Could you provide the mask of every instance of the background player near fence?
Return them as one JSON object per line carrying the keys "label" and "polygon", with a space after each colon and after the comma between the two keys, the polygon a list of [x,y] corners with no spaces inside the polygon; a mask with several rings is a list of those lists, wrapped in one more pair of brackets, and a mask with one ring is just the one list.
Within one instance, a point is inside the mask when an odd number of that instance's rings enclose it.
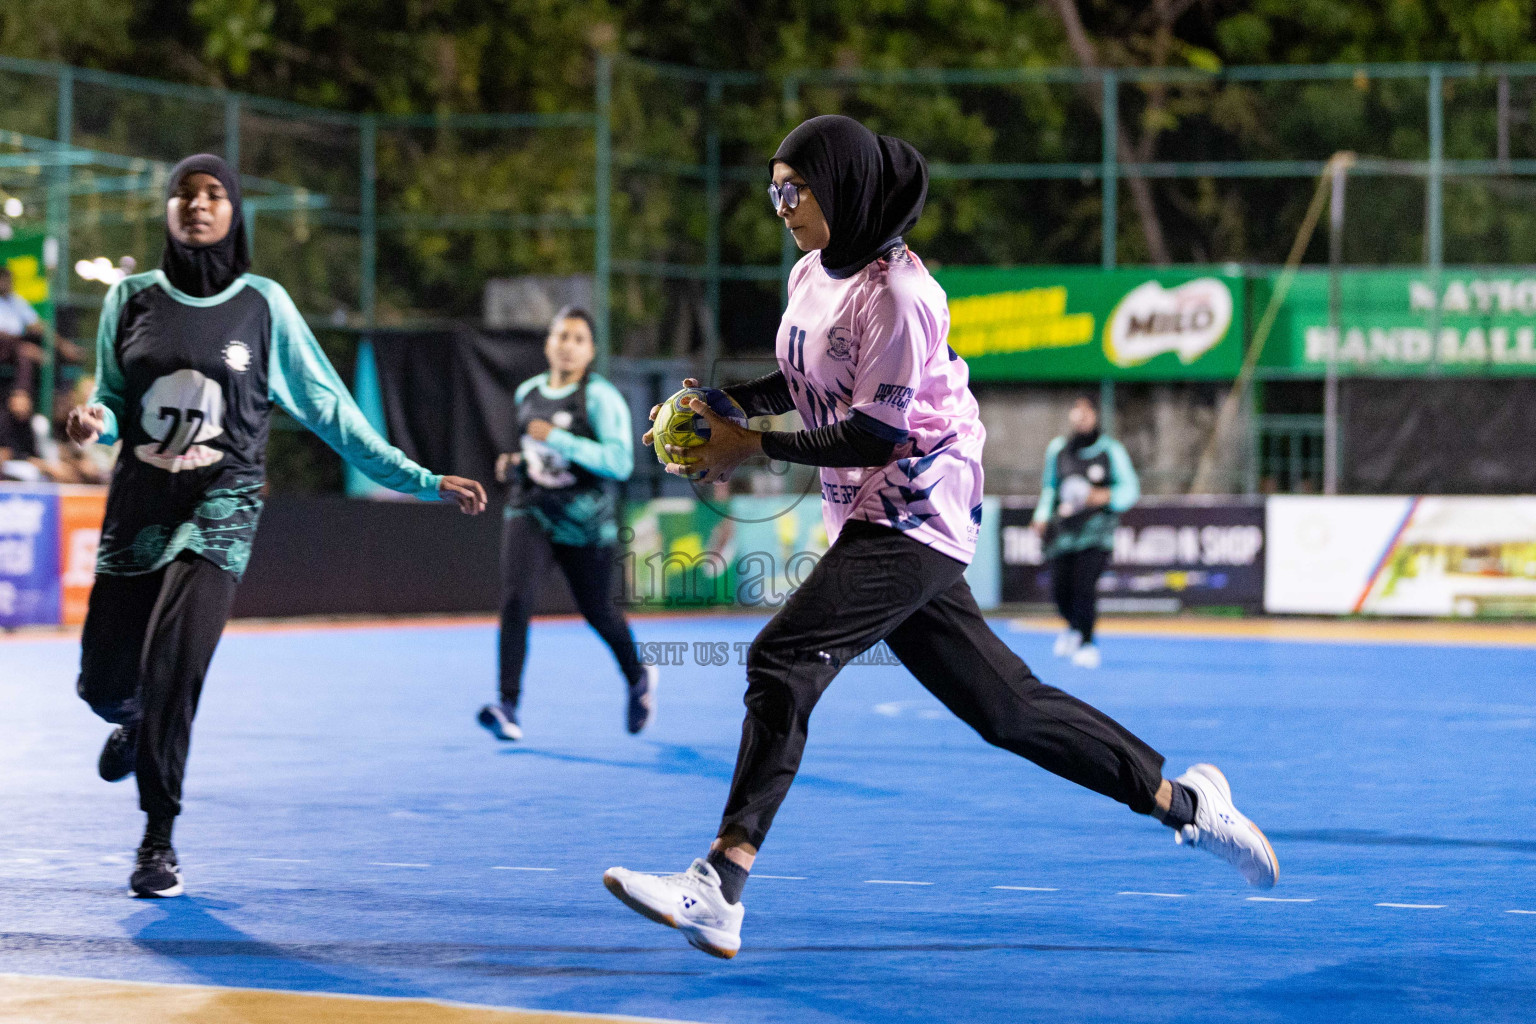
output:
{"label": "background player near fence", "polygon": [[67,427],[76,443],[124,441],[110,486],[94,584],[83,630],[79,693],[99,716],[118,725],[101,752],[98,772],[110,782],[135,773],[147,825],[129,884],[138,896],[174,896],[182,891],[180,868],[171,841],[200,690],[250,556],[263,498],[265,450],[272,407],[278,404],[379,484],[427,499],[451,496],[466,513],[484,510],[484,490],[473,480],[433,475],[387,443],[368,425],[286,292],[275,281],[249,274],[238,179],[217,156],[200,155],[178,163],[169,180],[166,247],[160,270],[125,278],[106,294],[98,333],[98,382],[91,403],[72,410]]}
{"label": "background player near fence", "polygon": [[1133,506],[1140,496],[1139,480],[1123,444],[1101,433],[1097,408],[1090,397],[1079,396],[1068,411],[1069,434],[1053,439],[1046,450],[1040,497],[1031,527],[1044,538],[1044,554],[1050,566],[1054,601],[1068,627],[1058,636],[1053,652],[1084,668],[1098,668],[1102,659],[1095,638],[1098,582],[1112,555],[1119,515]]}
{"label": "background player near fence", "polygon": [[520,449],[498,457],[497,477],[510,485],[501,549],[502,589],[499,654],[500,701],[481,708],[478,722],[501,740],[521,739],[518,707],[527,648],[529,620],[552,561],[559,566],[583,615],[609,646],[627,682],[626,727],[633,734],[645,729],[655,710],[657,667],[638,663],[633,635],[612,590],[617,556],[617,506],[614,483],[629,478],[633,468],[633,445],[627,401],[612,384],[590,369],[595,356],[593,322],[586,310],[567,306],[554,316],[544,349],[551,369],[522,383],[515,393]]}
{"label": "background player near fence", "polygon": [[804,122],[784,140],[771,163],[773,204],[805,255],[790,274],[788,302],[775,343],[779,372],[729,391],[751,416],[797,409],[809,430],[757,433],[717,416],[698,399],[691,406],[710,422],[710,440],[697,448],[668,450],[690,465],[668,465],[669,472],[719,479],[754,455],[821,466],[823,514],[833,545],[756,639],[748,655],[747,715],[723,819],[709,853],[682,874],[660,877],[615,867],[603,876],[609,891],[646,917],[680,928],[692,944],[717,956],[732,957],[740,947],[741,889],[802,759],[811,710],[842,667],[882,638],[925,687],[989,741],[1174,827],[1177,837],[1228,859],[1255,885],[1273,885],[1279,868],[1263,834],[1234,807],[1225,778],[1211,765],[1196,765],[1175,781],[1162,778],[1163,757],[1106,715],[1040,680],[987,626],[964,579],[980,523],[982,429],[965,364],[948,345],[946,295],[900,237],[915,224],[927,193],[926,163],[910,144],[873,133],[847,117],[823,116]]}

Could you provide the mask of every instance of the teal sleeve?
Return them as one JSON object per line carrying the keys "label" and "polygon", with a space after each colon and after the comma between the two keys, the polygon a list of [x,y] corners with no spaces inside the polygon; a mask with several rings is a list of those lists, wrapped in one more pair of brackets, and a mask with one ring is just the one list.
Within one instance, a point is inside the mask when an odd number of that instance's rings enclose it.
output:
{"label": "teal sleeve", "polygon": [[1124,446],[1119,441],[1111,440],[1107,447],[1113,479],[1110,491],[1109,508],[1116,513],[1122,513],[1129,509],[1139,500],[1140,494],[1139,478]]}
{"label": "teal sleeve", "polygon": [[272,316],[272,336],[268,367],[268,396],[366,476],[381,486],[427,500],[438,500],[442,478],[424,469],[382,438],[367,421],[284,289],[274,282],[252,276],[249,283],[266,297]]}
{"label": "teal sleeve", "polygon": [[587,385],[587,413],[597,439],[582,437],[560,428],[552,429],[546,442],[557,453],[597,475],[614,480],[627,480],[632,473],[634,464],[631,419],[627,402],[615,387],[602,378],[593,378]]}
{"label": "teal sleeve", "polygon": [[96,347],[97,364],[95,385],[90,400],[90,404],[99,404],[107,410],[106,421],[97,443],[109,446],[119,440],[120,424],[125,414],[126,383],[117,355],[117,335],[123,306],[137,289],[132,278],[115,283],[109,290],[104,301],[98,327]]}
{"label": "teal sleeve", "polygon": [[1059,437],[1052,440],[1046,450],[1042,477],[1040,497],[1032,518],[1032,522],[1043,523],[1050,521],[1055,509],[1057,477],[1057,460],[1066,439]]}

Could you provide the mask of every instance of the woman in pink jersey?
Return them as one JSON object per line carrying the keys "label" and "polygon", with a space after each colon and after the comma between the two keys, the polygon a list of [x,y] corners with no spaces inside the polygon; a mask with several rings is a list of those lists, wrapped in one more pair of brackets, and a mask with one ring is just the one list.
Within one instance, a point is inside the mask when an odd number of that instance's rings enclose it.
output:
{"label": "woman in pink jersey", "polygon": [[974,552],[981,515],[983,426],[968,386],[968,368],[946,342],[949,320],[945,294],[901,238],[918,220],[927,192],[927,166],[915,148],[837,115],[805,121],[784,140],[771,162],[770,199],[805,255],[794,268],[776,344],[777,373],[727,390],[751,416],[798,411],[807,430],[755,432],[721,419],[696,399],[692,407],[711,422],[711,440],[686,452],[694,461],[667,470],[720,480],[753,455],[821,467],[823,514],[832,545],[807,579],[757,637],[748,656],[747,716],[724,817],[709,853],[680,875],[658,877],[612,867],[603,878],[610,891],[639,913],[682,930],[691,944],[714,955],[731,958],[740,947],[741,893],[754,858],[800,766],[811,709],[842,667],[882,639],[922,684],[984,739],[1175,828],[1177,839],[1224,857],[1254,885],[1273,886],[1279,866],[1263,834],[1233,806],[1227,782],[1213,765],[1196,765],[1175,781],[1162,777],[1163,757],[1102,712],[1040,681],[986,623],[962,575]]}

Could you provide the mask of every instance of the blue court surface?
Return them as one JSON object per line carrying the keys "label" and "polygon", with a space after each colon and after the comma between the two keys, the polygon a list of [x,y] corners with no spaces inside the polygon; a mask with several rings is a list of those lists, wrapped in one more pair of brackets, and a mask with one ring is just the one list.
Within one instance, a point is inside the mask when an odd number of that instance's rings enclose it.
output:
{"label": "blue court surface", "polygon": [[[851,666],[816,710],[803,770],[747,887],[743,953],[725,963],[621,906],[599,882],[606,866],[679,871],[707,848],[727,789],[741,720],[742,669],[692,664],[663,669],[660,719],[643,738],[624,735],[619,676],[595,635],[577,621],[536,624],[524,705],[525,743],[499,745],[474,724],[474,710],[492,694],[494,629],[482,624],[232,631],[215,660],[194,736],[185,810],[176,834],[190,898],[138,903],[123,894],[141,820],[132,783],[110,786],[94,778],[95,755],[108,731],[73,694],[77,642],[63,637],[0,642],[0,972],[436,998],[483,1004],[719,1022],[926,1021],[1528,1021],[1536,1018],[1536,678],[1531,648],[1110,636],[1097,674],[1052,659],[1049,634],[994,624],[1043,677],[1104,708],[1168,755],[1170,775],[1203,758],[1224,768],[1240,806],[1268,831],[1283,865],[1280,886],[1258,895],[1217,859],[1176,846],[1169,830],[982,743],[895,666]],[[639,618],[640,640],[733,644],[751,639],[760,618]]]}

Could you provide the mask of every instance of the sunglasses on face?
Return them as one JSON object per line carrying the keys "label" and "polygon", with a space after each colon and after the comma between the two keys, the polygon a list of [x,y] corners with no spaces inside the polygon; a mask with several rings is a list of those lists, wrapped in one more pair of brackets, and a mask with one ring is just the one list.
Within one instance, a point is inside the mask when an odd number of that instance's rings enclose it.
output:
{"label": "sunglasses on face", "polygon": [[768,193],[775,212],[779,210],[781,206],[790,210],[796,209],[801,201],[801,195],[810,191],[810,185],[798,185],[787,182],[781,185],[771,183],[768,187]]}

